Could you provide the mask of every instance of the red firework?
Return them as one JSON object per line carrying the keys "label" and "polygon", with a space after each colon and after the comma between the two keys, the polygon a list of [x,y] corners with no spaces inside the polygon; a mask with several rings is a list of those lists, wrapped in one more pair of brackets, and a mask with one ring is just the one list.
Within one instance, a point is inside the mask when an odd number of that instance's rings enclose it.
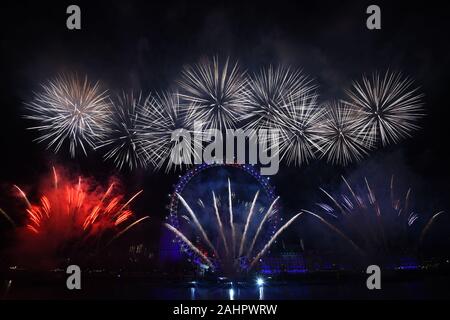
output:
{"label": "red firework", "polygon": [[30,202],[25,192],[17,186],[13,187],[19,192],[19,196],[26,202],[26,240],[33,241],[41,240],[56,249],[60,250],[75,246],[79,248],[94,242],[98,244],[100,240],[105,241],[107,245],[137,224],[148,218],[148,216],[135,220],[130,205],[133,200],[142,193],[142,190],[133,195],[129,200],[125,200],[124,195],[120,193],[118,182],[111,182],[107,188],[99,186],[91,180],[80,177],[76,180],[57,175],[57,171],[53,167],[53,178],[43,185],[40,200],[35,203]]}

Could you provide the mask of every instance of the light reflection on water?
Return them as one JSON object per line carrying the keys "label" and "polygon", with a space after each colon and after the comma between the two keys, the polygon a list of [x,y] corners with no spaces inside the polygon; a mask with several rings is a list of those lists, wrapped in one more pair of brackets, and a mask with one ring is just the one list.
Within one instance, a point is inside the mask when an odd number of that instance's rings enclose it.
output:
{"label": "light reflection on water", "polygon": [[[237,300],[246,299],[255,300],[276,299],[280,299],[280,293],[285,291],[283,289],[275,287],[259,286],[238,287],[236,286],[230,287],[204,286],[194,286],[189,288],[166,288],[158,290],[165,297],[173,299],[180,299],[201,300],[208,299],[231,300]],[[290,292],[295,296],[301,296],[307,294],[304,289],[300,290],[304,292],[300,295],[297,287],[295,290]],[[269,291],[269,297],[266,297],[266,291]],[[286,294],[282,295],[281,299],[287,296]]]}
{"label": "light reflection on water", "polygon": [[[171,299],[182,300],[186,299],[195,300],[283,300],[337,299],[425,299],[435,294],[430,291],[431,286],[424,286],[422,282],[411,281],[411,282],[384,284],[383,290],[368,290],[365,284],[354,283],[337,285],[335,284],[304,284],[298,283],[278,285],[273,285],[269,284],[261,286],[253,285],[243,286],[233,285],[232,287],[226,286],[206,286],[198,285],[189,288],[185,287],[168,287],[158,289],[159,299]],[[154,296],[150,291],[149,296]]]}
{"label": "light reflection on water", "polygon": [[229,300],[234,300],[235,292],[233,288],[230,288],[229,291]]}
{"label": "light reflection on water", "polygon": [[399,281],[383,282],[381,290],[368,290],[364,281],[351,281],[339,283],[309,282],[294,281],[278,283],[266,281],[263,285],[251,281],[244,284],[239,283],[211,284],[195,282],[187,283],[158,284],[138,281],[133,282],[123,281],[92,283],[86,282],[83,290],[68,293],[64,286],[45,283],[33,283],[31,286],[29,281],[11,281],[7,279],[0,281],[0,298],[13,299],[28,299],[37,298],[44,299],[67,298],[72,299],[125,298],[167,300],[294,300],[329,299],[411,299],[450,298],[450,277],[445,276],[431,278],[415,279],[406,279]]}

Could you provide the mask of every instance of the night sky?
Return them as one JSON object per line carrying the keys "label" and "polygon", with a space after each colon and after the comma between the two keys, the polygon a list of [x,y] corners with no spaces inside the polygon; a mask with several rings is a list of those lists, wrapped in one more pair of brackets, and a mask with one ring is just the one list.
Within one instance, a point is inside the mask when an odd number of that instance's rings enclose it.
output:
{"label": "night sky", "polygon": [[[72,160],[64,150],[56,155],[33,141],[37,133],[25,130],[31,123],[23,118],[24,105],[41,83],[63,72],[75,72],[101,82],[113,92],[132,89],[148,93],[172,88],[184,64],[196,63],[200,57],[217,55],[235,58],[251,73],[268,64],[286,64],[300,67],[318,82],[322,101],[341,97],[351,82],[375,71],[398,70],[413,78],[425,96],[426,117],[420,121],[422,129],[401,143],[374,151],[364,161],[345,167],[333,166],[321,160],[300,168],[282,166],[272,181],[281,197],[286,216],[301,209],[312,207],[320,186],[332,188],[340,184],[340,175],[377,180],[395,173],[404,184],[412,186],[419,206],[424,213],[440,210],[449,211],[448,180],[450,176],[448,154],[450,55],[447,26],[450,20],[450,14],[442,2],[414,4],[410,1],[401,2],[361,1],[291,1],[236,1],[179,1],[101,1],[91,2],[69,1],[35,2],[13,1],[8,4],[1,3],[1,57],[0,194],[0,207],[13,208],[10,189],[13,183],[28,186],[47,173],[53,164],[62,164],[86,175],[96,176],[100,180],[114,174],[122,178],[130,194],[142,188],[146,193],[137,201],[138,215],[149,214],[154,218],[151,228],[160,229],[159,221],[167,214],[168,195],[181,172],[167,174],[148,171],[118,172],[111,163],[104,163],[100,154],[92,153],[87,157],[80,156]],[[69,32],[66,27],[66,7],[71,4],[79,4],[82,12],[82,30]],[[366,28],[366,7],[374,2],[382,8],[382,30],[372,31]],[[449,233],[441,232],[440,240],[450,242]]]}

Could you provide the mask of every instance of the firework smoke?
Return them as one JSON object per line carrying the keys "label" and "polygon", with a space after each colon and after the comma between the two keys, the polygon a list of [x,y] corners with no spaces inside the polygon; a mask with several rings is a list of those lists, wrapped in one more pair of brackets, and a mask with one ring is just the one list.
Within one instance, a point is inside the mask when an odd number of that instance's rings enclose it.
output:
{"label": "firework smoke", "polygon": [[38,123],[38,125],[28,128],[40,132],[40,137],[35,140],[39,142],[47,142],[48,148],[52,148],[55,152],[59,151],[66,141],[69,145],[70,156],[75,157],[78,148],[81,148],[84,154],[87,154],[87,148],[94,148],[99,140],[104,138],[105,130],[111,107],[108,98],[106,91],[101,91],[98,83],[92,84],[85,76],[84,81],[75,75],[62,75],[41,85],[42,90],[34,95],[33,101],[26,104],[29,113],[24,117]]}
{"label": "firework smoke", "polygon": [[245,72],[241,71],[237,63],[231,63],[228,58],[222,64],[216,56],[212,60],[206,59],[195,65],[185,67],[182,73],[182,78],[179,82],[180,87],[185,91],[180,96],[191,105],[195,106],[195,118],[199,121],[208,125],[208,127],[221,130],[235,127],[238,120],[243,115],[243,107],[246,103],[245,97],[246,83]]}
{"label": "firework smoke", "polygon": [[[274,200],[267,211],[262,216],[255,219],[255,206],[257,202],[259,191],[255,194],[249,210],[244,214],[245,220],[245,225],[242,232],[240,227],[235,220],[235,214],[233,210],[231,182],[229,180],[228,189],[228,208],[224,210],[219,206],[219,202],[214,192],[212,192],[214,210],[214,215],[216,223],[211,229],[205,229],[205,225],[200,222],[196,214],[182,196],[178,194],[177,195],[183,206],[188,212],[191,218],[187,221],[193,221],[192,227],[196,235],[198,234],[202,241],[197,245],[188,239],[187,235],[180,230],[169,224],[165,224],[177,237],[193,251],[208,265],[214,270],[218,270],[228,275],[237,275],[244,270],[248,271],[255,266],[282,232],[293,223],[300,214],[298,214],[292,218],[277,230],[259,252],[252,252],[255,244],[259,238],[261,230],[265,227],[265,224],[275,211],[275,204],[278,199]],[[255,220],[259,220],[256,232],[250,226]],[[242,265],[242,261],[248,261],[248,268]],[[220,235],[212,240],[209,235]],[[222,218],[223,214],[227,219]]]}
{"label": "firework smoke", "polygon": [[354,82],[352,89],[347,91],[348,99],[347,104],[356,107],[362,115],[363,122],[363,129],[371,137],[375,137],[382,142],[383,147],[392,142],[396,143],[403,138],[411,136],[411,132],[418,129],[417,120],[423,116],[423,94],[418,94],[418,88],[412,88],[413,82],[410,78],[404,78],[401,73],[387,72],[382,77],[379,73],[374,73],[371,78],[363,77],[362,82]]}

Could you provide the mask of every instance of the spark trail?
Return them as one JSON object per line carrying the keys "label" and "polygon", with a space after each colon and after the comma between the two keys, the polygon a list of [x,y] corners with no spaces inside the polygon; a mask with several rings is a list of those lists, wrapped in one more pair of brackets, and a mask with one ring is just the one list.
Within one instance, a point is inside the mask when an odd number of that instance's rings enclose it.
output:
{"label": "spark trail", "polygon": [[[260,235],[268,220],[274,212],[278,197],[273,201],[268,209],[263,215],[257,218],[261,221],[256,222],[258,226],[256,232],[251,227],[255,221],[256,212],[255,208],[257,203],[259,191],[256,192],[249,209],[244,210],[244,217],[245,225],[238,231],[233,209],[231,181],[229,179],[227,189],[228,206],[227,211],[228,219],[223,220],[220,213],[220,209],[216,195],[214,191],[212,193],[214,223],[202,224],[197,215],[182,196],[177,194],[178,198],[191,217],[194,223],[193,230],[200,235],[202,241],[195,245],[182,230],[168,224],[165,226],[171,231],[206,263],[215,271],[219,269],[222,272],[229,275],[236,275],[244,270],[248,271],[255,266],[258,261],[267,251],[274,242],[284,231],[290,225],[295,221],[300,214],[295,216],[277,230],[273,236],[262,246],[262,250],[258,252],[252,258],[253,250]],[[210,236],[216,234],[218,238],[216,242],[223,245],[214,246]],[[243,268],[241,264],[237,263],[243,259],[248,259],[249,267]],[[213,252],[209,255],[205,254],[205,248],[204,243],[210,252]],[[251,236],[251,245],[246,239]],[[227,220],[227,224],[222,222]]]}

